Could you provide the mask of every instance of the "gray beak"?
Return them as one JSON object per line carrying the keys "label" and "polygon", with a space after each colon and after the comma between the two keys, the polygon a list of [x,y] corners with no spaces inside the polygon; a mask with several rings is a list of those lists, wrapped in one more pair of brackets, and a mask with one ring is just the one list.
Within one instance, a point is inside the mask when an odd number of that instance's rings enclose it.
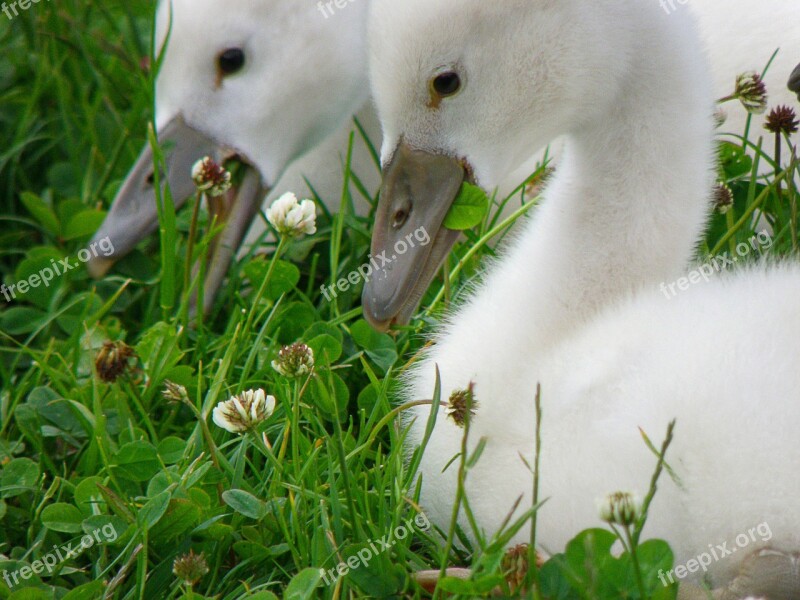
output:
{"label": "gray beak", "polygon": [[788,86],[790,90],[798,94],[798,100],[800,100],[800,63],[794,70],[790,78]]}
{"label": "gray beak", "polygon": [[[218,224],[224,224],[222,231],[213,241],[208,258],[206,277],[204,281],[203,314],[208,314],[213,306],[214,299],[224,280],[232,261],[260,208],[261,202],[269,190],[262,182],[261,177],[257,169],[250,167],[245,170],[245,175],[238,188],[233,188],[223,197],[210,201],[211,215]],[[195,297],[192,298],[191,312],[195,313]]]}
{"label": "gray beak", "polygon": [[[87,265],[90,274],[97,279],[104,276],[115,262],[127,254],[141,241],[158,229],[158,214],[154,184],[154,157],[150,146],[146,145],[119,191],[104,222],[94,236],[92,242],[110,238],[115,252],[111,257],[93,257]],[[210,309],[215,295],[221,285],[231,261],[258,210],[266,190],[256,170],[247,165],[243,182],[238,189],[233,189],[224,197],[224,201],[213,206],[218,225],[224,226],[214,245],[205,282],[204,313]],[[208,155],[220,164],[234,152],[187,124],[180,115],[159,131],[159,140],[165,149],[166,172],[160,178],[163,190],[169,184],[176,211],[197,191],[191,177],[191,169],[195,162]]]}
{"label": "gray beak", "polygon": [[[465,177],[464,167],[457,159],[415,150],[401,142],[384,172],[372,241],[372,257],[381,257],[378,269],[366,283],[362,299],[365,317],[376,330],[385,331],[395,324],[404,324],[409,321],[439,268],[461,233],[443,228],[443,222],[458,194]],[[426,239],[430,242],[423,245],[420,241]]]}

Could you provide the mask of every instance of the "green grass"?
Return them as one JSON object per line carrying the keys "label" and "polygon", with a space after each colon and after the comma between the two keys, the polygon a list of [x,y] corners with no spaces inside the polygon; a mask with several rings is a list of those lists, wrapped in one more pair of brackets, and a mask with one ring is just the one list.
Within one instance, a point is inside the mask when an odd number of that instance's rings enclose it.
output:
{"label": "green grass", "polygon": [[[83,266],[0,307],[0,576],[45,559],[58,549],[98,530],[105,538],[80,554],[10,587],[0,579],[0,598],[229,598],[296,598],[423,597],[410,574],[447,566],[473,566],[476,574],[472,584],[448,583],[447,588],[473,598],[505,584],[502,540],[489,540],[475,549],[445,542],[453,533],[418,528],[371,561],[330,586],[318,584],[320,568],[329,569],[421,515],[414,478],[415,458],[407,462],[393,392],[398,375],[420,350],[450,302],[477,274],[481,264],[508,232],[508,224],[491,217],[468,233],[423,301],[424,310],[411,325],[392,336],[374,333],[360,317],[360,286],[327,303],[319,289],[366,262],[371,220],[354,216],[352,204],[365,200],[345,194],[342,213],[320,217],[316,235],[289,243],[282,258],[274,259],[275,244],[235,264],[210,316],[196,328],[187,326],[184,276],[192,206],[165,218],[169,255],[162,254],[157,236],[139,247],[99,283],[90,279]],[[0,267],[4,284],[17,282],[84,247],[145,140],[152,111],[152,78],[147,68],[153,8],[145,1],[81,3],[69,1],[36,4],[11,23],[0,15],[0,140]],[[668,549],[658,541],[634,545],[640,553],[619,558],[622,570],[606,570],[613,533],[582,532],[565,555],[556,556],[540,573],[541,590],[563,589],[559,598],[602,597],[624,587],[632,597],[672,598],[676,590],[652,583],[652,568],[671,564]],[[730,213],[714,216],[703,252],[729,250],[751,238],[753,218],[762,212],[775,231],[772,254],[788,254],[798,247],[795,194],[752,178],[753,166],[736,145],[723,148],[722,176],[729,181],[736,199]],[[262,388],[277,398],[276,410],[255,434],[229,434],[210,422],[214,405],[250,388]],[[281,346],[300,340],[315,348],[317,360],[313,376],[289,381],[270,366]],[[94,362],[106,341],[126,341],[137,354],[113,383],[101,381]],[[191,590],[172,574],[173,561],[191,551],[203,555],[209,570]],[[164,398],[167,380],[186,387],[186,401]]]}

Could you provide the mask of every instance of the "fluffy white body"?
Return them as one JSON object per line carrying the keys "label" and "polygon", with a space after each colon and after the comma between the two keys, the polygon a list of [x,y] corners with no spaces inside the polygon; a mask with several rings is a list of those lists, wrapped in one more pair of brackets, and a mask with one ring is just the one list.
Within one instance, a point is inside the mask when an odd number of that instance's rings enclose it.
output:
{"label": "fluffy white body", "polygon": [[[479,406],[470,431],[470,449],[484,436],[488,444],[477,466],[467,474],[467,496],[485,534],[496,532],[520,496],[522,509],[530,507],[532,478],[520,455],[532,465],[535,424],[534,396],[537,384],[541,384],[543,411],[540,498],[547,501],[538,515],[539,545],[549,553],[561,551],[576,532],[601,525],[595,502],[615,490],[646,491],[657,461],[638,432],[640,427],[657,446],[663,438],[669,421],[677,418],[674,442],[667,459],[681,480],[682,488],[664,473],[644,536],[669,540],[679,566],[722,544],[737,552],[714,561],[709,570],[716,583],[728,582],[745,556],[765,546],[791,552],[800,548],[800,519],[794,510],[800,490],[796,467],[800,458],[800,446],[794,441],[800,424],[799,379],[795,363],[799,349],[800,319],[788,310],[771,310],[755,321],[778,298],[791,298],[800,291],[800,271],[794,268],[743,274],[707,285],[702,284],[669,301],[657,291],[618,303],[553,346],[541,348],[533,341],[526,345],[507,327],[505,340],[479,326],[473,340],[451,332],[416,374],[411,398],[430,397],[430,378],[424,375],[435,360],[441,370],[445,400],[455,383],[474,381]],[[432,520],[447,530],[457,478],[457,462],[442,474],[445,463],[459,451],[463,432],[440,412],[423,464],[423,506]],[[419,443],[429,414],[417,409],[410,444]],[[765,524],[768,532],[742,543],[736,539]],[[519,544],[529,540],[527,527],[513,539]],[[505,309],[479,302],[480,309]],[[462,515],[460,525],[469,532],[469,525]],[[483,319],[498,328],[496,319]]]}
{"label": "fluffy white body", "polygon": [[[800,489],[796,433],[800,427],[800,376],[794,364],[800,350],[800,323],[793,299],[800,289],[798,268],[750,271],[694,287],[669,300],[658,288],[684,274],[705,223],[713,171],[712,118],[714,93],[700,41],[686,11],[666,16],[656,3],[602,0],[589,4],[575,0],[510,0],[497,7],[478,2],[376,1],[371,20],[372,83],[384,133],[383,160],[388,164],[398,144],[468,162],[479,184],[489,190],[534,149],[563,134],[565,153],[540,207],[471,296],[436,337],[436,344],[409,372],[402,400],[432,398],[437,365],[441,375],[442,399],[474,382],[479,407],[470,432],[470,449],[484,436],[487,450],[467,477],[467,494],[481,529],[494,534],[520,495],[530,505],[532,478],[519,456],[532,460],[536,385],[543,385],[542,498],[550,498],[538,516],[540,545],[551,551],[561,550],[568,539],[583,528],[600,525],[595,500],[621,488],[646,491],[656,461],[640,437],[639,426],[655,441],[661,439],[671,418],[677,419],[676,439],[667,459],[685,483],[681,490],[665,476],[645,535],[667,538],[681,563],[766,521],[772,529],[771,546],[800,550],[800,519],[794,509]],[[421,464],[422,504],[436,524],[448,528],[456,487],[456,466],[445,467],[460,450],[463,432],[441,410]],[[461,74],[464,90],[431,109],[428,83],[444,66]],[[410,450],[422,440],[430,408],[422,406],[410,413]],[[713,564],[713,573],[722,580],[736,568],[744,551]],[[528,540],[527,527],[515,539]]]}

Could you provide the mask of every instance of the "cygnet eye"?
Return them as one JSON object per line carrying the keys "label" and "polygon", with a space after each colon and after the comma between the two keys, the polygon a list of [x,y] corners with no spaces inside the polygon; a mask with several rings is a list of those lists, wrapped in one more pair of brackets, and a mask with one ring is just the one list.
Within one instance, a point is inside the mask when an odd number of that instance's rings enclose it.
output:
{"label": "cygnet eye", "polygon": [[462,86],[461,78],[459,74],[453,71],[446,71],[433,78],[431,85],[433,90],[440,98],[444,98],[452,96],[459,92]]}
{"label": "cygnet eye", "polygon": [[225,75],[231,75],[241,70],[245,64],[245,52],[240,48],[230,48],[221,53],[218,58],[218,63],[220,71]]}

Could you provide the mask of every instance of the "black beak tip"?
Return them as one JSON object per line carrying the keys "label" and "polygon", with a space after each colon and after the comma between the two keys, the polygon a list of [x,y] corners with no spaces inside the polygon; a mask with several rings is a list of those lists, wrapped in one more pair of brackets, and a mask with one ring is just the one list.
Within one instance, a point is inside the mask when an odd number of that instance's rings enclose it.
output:
{"label": "black beak tip", "polygon": [[87,271],[91,277],[96,280],[103,278],[112,268],[115,262],[114,260],[104,257],[93,257],[86,263]]}
{"label": "black beak tip", "polygon": [[363,316],[373,329],[380,332],[385,332],[389,330],[394,322],[396,315],[392,314],[387,303],[377,299],[372,292],[370,283],[367,283],[362,294],[362,300]]}
{"label": "black beak tip", "polygon": [[375,320],[371,314],[365,311],[364,315],[365,319],[370,326],[376,331],[380,333],[385,333],[389,332],[394,322],[393,320]]}

